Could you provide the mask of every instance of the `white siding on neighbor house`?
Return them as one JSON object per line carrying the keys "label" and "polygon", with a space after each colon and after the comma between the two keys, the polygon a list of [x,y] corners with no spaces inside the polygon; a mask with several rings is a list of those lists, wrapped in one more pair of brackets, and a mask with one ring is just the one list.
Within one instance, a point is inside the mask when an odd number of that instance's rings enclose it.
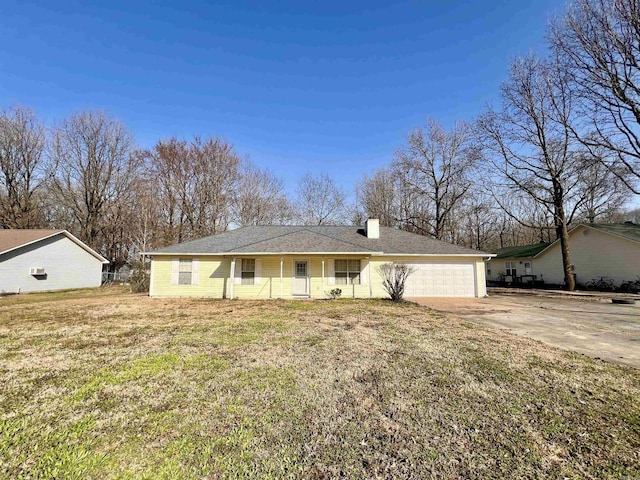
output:
{"label": "white siding on neighbor house", "polygon": [[[616,285],[629,280],[635,280],[640,274],[640,243],[608,234],[593,228],[581,226],[571,232],[569,245],[571,260],[573,265],[577,283],[584,285],[592,279],[597,279],[602,276],[612,279]],[[556,243],[539,257],[535,259],[534,274],[542,275],[546,284],[564,284],[564,278],[560,245]]]}
{"label": "white siding on neighbor house", "polygon": [[[101,286],[102,266],[101,261],[61,233],[55,236],[12,251],[0,256],[0,292],[29,292],[53,290],[94,287]],[[38,277],[28,274],[32,267],[44,268],[47,275]]]}

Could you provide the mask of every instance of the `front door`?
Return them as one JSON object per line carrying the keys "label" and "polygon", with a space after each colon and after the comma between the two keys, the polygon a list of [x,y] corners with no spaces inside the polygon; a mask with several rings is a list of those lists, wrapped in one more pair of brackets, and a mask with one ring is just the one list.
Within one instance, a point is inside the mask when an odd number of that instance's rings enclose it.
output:
{"label": "front door", "polygon": [[293,295],[309,295],[308,284],[308,261],[295,261],[294,269],[293,290]]}

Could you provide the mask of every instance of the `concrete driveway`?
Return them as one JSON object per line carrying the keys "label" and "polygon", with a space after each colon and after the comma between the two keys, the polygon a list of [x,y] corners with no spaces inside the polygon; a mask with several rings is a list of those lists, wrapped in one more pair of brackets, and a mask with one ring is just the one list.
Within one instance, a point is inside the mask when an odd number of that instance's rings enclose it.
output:
{"label": "concrete driveway", "polygon": [[540,341],[564,349],[588,355],[592,357],[640,368],[640,304],[637,300],[635,305],[619,305],[610,303],[610,295],[599,299],[561,298],[551,298],[527,295],[499,295],[478,299],[458,299],[436,298],[409,299],[438,311],[493,327],[504,328],[516,334]]}

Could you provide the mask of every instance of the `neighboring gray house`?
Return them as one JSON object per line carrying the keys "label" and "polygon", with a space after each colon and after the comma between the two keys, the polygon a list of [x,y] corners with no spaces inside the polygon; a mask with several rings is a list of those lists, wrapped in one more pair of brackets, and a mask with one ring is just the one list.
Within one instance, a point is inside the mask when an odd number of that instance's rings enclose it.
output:
{"label": "neighboring gray house", "polygon": [[109,263],[106,259],[65,230],[6,229],[0,231],[0,293],[16,293],[94,287],[101,286],[102,265]]}

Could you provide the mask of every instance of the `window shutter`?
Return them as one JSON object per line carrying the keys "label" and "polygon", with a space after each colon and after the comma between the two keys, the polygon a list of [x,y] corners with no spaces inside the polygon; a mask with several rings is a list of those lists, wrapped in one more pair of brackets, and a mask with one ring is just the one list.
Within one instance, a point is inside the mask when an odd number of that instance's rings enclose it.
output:
{"label": "window shutter", "polygon": [[192,270],[191,285],[198,285],[199,279],[199,260],[197,259],[192,259]]}
{"label": "window shutter", "polygon": [[360,282],[363,286],[364,285],[368,284],[369,266],[369,260],[367,259],[362,259],[361,262]]}
{"label": "window shutter", "polygon": [[256,285],[261,284],[261,278],[262,274],[261,270],[261,260],[256,258],[255,263],[254,282]]}
{"label": "window shutter", "polygon": [[234,280],[234,284],[237,285],[241,285],[242,281],[242,260],[241,258],[237,258],[235,262]]}
{"label": "window shutter", "polygon": [[331,285],[335,285],[335,266],[334,259],[328,259],[327,263],[328,269],[328,284]]}
{"label": "window shutter", "polygon": [[179,281],[179,259],[174,259],[172,260],[171,279],[171,284],[174,285],[178,285]]}

